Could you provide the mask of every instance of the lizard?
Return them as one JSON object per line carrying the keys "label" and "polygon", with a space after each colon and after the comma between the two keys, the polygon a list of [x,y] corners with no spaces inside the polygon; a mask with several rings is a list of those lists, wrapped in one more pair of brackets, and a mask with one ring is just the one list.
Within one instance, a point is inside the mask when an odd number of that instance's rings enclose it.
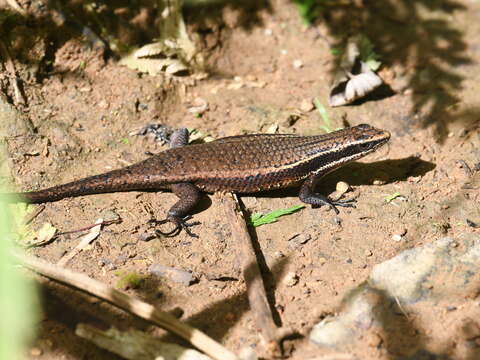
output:
{"label": "lizard", "polygon": [[94,194],[127,191],[156,190],[170,190],[180,199],[169,209],[165,220],[155,220],[156,224],[173,223],[175,228],[168,232],[159,232],[167,236],[174,236],[184,230],[191,236],[198,237],[189,228],[199,222],[188,222],[191,218],[190,214],[201,198],[201,192],[222,192],[251,193],[287,187],[302,183],[299,193],[299,199],[304,203],[316,206],[328,206],[338,214],[338,207],[353,207],[352,200],[341,200],[333,201],[315,191],[315,186],[321,177],[347,163],[358,159],[374,151],[390,139],[390,132],[366,124],[362,124],[324,134],[307,136],[292,134],[255,134],[226,137],[207,143],[188,145],[188,129],[179,129],[171,135],[170,148],[133,165],[41,190],[11,194],[28,203],[41,203],[57,201],[65,198]]}

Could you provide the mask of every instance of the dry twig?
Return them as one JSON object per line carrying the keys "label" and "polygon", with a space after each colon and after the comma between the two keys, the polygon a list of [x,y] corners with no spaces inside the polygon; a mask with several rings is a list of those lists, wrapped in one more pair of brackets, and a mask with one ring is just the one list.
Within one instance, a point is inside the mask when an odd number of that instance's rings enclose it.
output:
{"label": "dry twig", "polygon": [[45,205],[41,204],[42,205],[37,206],[34,211],[30,214],[29,214],[22,220],[22,224],[24,225],[28,225],[29,224],[45,209]]}
{"label": "dry twig", "polygon": [[9,76],[11,84],[14,90],[14,94],[16,105],[20,104],[24,106],[26,102],[21,91],[19,87],[15,66],[8,50],[4,43],[0,38],[0,56],[4,59],[5,63],[5,67]]}
{"label": "dry twig", "polygon": [[86,248],[91,242],[97,238],[100,233],[101,228],[104,221],[101,218],[96,221],[95,226],[90,229],[89,233],[82,237],[82,238],[78,245],[70,252],[66,254],[58,261],[57,265],[63,267],[74,257]]}
{"label": "dry twig", "polygon": [[257,261],[255,251],[244,219],[235,194],[228,193],[220,196],[226,216],[230,221],[233,236],[238,247],[238,255],[242,262],[242,270],[246,284],[249,302],[251,308],[254,316],[257,328],[261,331],[261,337],[263,341],[264,348],[269,358],[282,356],[282,352],[281,341],[287,336],[292,334],[292,330],[287,328],[278,328],[274,322]]}
{"label": "dry twig", "polygon": [[186,348],[176,344],[160,341],[158,338],[143,332],[131,329],[127,331],[121,331],[115,328],[111,328],[105,331],[99,329],[95,327],[80,323],[77,325],[75,333],[79,336],[88,340],[100,347],[119,355],[123,358],[128,359],[156,360],[163,359],[190,360],[211,360],[211,358],[195,350]]}
{"label": "dry twig", "polygon": [[199,330],[181,322],[171,315],[157,309],[153,306],[138,299],[132,296],[125,294],[83,274],[74,272],[46,262],[42,260],[18,254],[14,255],[22,265],[44,276],[79,289],[93,295],[154,324],[175,334],[186,340],[213,359],[222,360],[238,360],[237,356],[217,342]]}

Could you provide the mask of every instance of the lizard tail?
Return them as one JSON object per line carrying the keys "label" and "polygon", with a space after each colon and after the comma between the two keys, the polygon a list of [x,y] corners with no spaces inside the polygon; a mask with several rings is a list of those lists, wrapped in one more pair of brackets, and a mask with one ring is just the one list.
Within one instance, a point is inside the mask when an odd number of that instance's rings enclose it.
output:
{"label": "lizard tail", "polygon": [[41,190],[28,192],[23,192],[7,194],[1,196],[1,201],[12,202],[25,202],[34,204],[37,203],[54,202],[69,197],[76,197],[86,195],[136,190],[144,189],[148,187],[143,183],[132,182],[127,169],[114,170],[110,172],[89,177],[79,180]]}

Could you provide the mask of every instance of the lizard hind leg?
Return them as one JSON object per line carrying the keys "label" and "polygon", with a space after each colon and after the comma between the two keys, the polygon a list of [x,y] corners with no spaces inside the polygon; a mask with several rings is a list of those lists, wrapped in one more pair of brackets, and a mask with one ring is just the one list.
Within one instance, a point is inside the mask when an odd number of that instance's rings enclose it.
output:
{"label": "lizard hind leg", "polygon": [[194,234],[190,229],[190,227],[200,224],[200,222],[186,222],[192,218],[190,213],[199,201],[201,196],[200,192],[196,186],[190,183],[180,183],[176,184],[171,184],[169,187],[172,191],[179,199],[169,210],[166,219],[160,221],[156,220],[150,221],[160,225],[170,222],[175,225],[173,230],[166,232],[157,229],[156,232],[164,236],[177,236],[183,229],[189,236],[198,238],[198,235]]}

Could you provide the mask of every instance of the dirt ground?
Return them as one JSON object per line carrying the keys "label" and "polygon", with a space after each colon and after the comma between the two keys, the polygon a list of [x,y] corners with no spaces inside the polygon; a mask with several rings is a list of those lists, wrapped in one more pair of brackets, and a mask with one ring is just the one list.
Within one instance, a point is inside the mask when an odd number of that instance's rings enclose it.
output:
{"label": "dirt ground", "polygon": [[[143,44],[155,37],[155,12],[145,3],[96,3],[98,17],[73,0],[64,6],[78,22],[60,22],[52,9],[41,1],[18,1],[30,14],[28,20],[14,14],[4,20],[1,35],[15,65],[26,104],[19,103],[6,69],[0,75],[2,95],[19,110],[19,122],[7,124],[8,163],[15,188],[26,190],[39,189],[128,165],[167,148],[149,137],[134,136],[129,133],[150,123],[197,129],[216,138],[244,133],[265,132],[277,126],[280,133],[321,134],[322,119],[316,110],[302,112],[302,104],[317,98],[326,106],[336,59],[331,49],[340,48],[351,34],[363,33],[373,42],[383,64],[379,72],[385,84],[371,96],[350,106],[326,109],[335,127],[367,123],[392,132],[390,143],[372,155],[325,177],[318,190],[328,195],[339,180],[347,181],[354,189],[345,196],[357,198],[357,209],[341,209],[338,217],[326,208],[305,209],[253,230],[267,290],[279,324],[295,329],[297,336],[284,342],[287,359],[310,359],[341,353],[360,359],[479,359],[478,342],[460,352],[458,343],[433,336],[438,330],[454,339],[469,303],[478,304],[478,292],[455,300],[456,311],[437,313],[425,322],[406,321],[401,327],[390,326],[377,342],[366,339],[364,344],[333,350],[315,345],[307,339],[313,326],[321,320],[340,311],[344,297],[367,279],[373,267],[408,249],[415,248],[446,236],[456,239],[470,233],[478,237],[480,221],[479,192],[480,144],[478,95],[480,91],[480,2],[472,0],[416,1],[340,1],[324,7],[312,26],[305,27],[293,3],[286,0],[186,6],[185,19],[189,33],[205,58],[207,78],[149,76],[118,65],[117,53],[95,48],[79,34],[78,24],[88,24],[101,35],[102,30],[129,45]],[[146,222],[153,217],[161,219],[177,198],[171,193],[129,192],[71,198],[48,204],[31,225],[36,230],[48,221],[61,231],[77,230],[116,213],[123,221],[105,227],[89,249],[75,256],[66,266],[117,288],[122,274],[135,273],[145,276],[139,288],[120,288],[166,310],[182,308],[181,318],[236,352],[246,346],[256,347],[259,340],[238,266],[237,248],[217,198],[206,196],[193,219],[202,223],[194,229],[199,239],[184,234],[141,241],[155,230]],[[78,322],[131,327],[162,335],[158,329],[91,297],[42,279],[43,316],[31,359],[112,359],[119,358],[75,336],[74,327]],[[299,204],[298,188],[241,198],[248,212],[266,212]],[[54,263],[75,247],[81,234],[63,235],[48,245],[31,249],[31,254]],[[199,280],[190,286],[154,276],[148,270],[153,263],[191,271]],[[208,102],[208,110],[199,117],[187,110],[198,97]],[[384,198],[395,193],[402,195],[387,203]]]}

